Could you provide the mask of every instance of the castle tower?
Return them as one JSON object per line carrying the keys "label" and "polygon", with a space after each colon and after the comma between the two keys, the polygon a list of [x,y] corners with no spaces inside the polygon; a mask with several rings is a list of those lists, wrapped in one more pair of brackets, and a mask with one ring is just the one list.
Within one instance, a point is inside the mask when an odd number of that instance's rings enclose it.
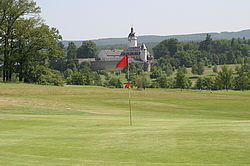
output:
{"label": "castle tower", "polygon": [[143,42],[140,48],[140,59],[145,62],[147,62],[149,54],[146,46]]}
{"label": "castle tower", "polygon": [[128,45],[129,49],[131,47],[137,47],[137,36],[135,34],[133,27],[131,27],[131,31],[128,37]]}

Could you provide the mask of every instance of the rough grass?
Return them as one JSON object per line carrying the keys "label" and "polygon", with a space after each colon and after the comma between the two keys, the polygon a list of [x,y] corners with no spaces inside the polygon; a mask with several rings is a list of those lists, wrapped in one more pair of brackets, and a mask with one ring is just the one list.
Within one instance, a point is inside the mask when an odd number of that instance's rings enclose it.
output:
{"label": "rough grass", "polygon": [[57,87],[22,84],[0,84],[0,165],[11,166],[47,165],[52,166],[77,165],[104,166],[134,165],[201,166],[227,166],[250,165],[250,92],[227,91],[219,91],[211,93],[204,91],[188,91],[157,89],[148,89],[144,91],[132,90],[133,127],[129,126],[129,120],[127,94],[127,89],[110,89],[98,87],[71,86]]}

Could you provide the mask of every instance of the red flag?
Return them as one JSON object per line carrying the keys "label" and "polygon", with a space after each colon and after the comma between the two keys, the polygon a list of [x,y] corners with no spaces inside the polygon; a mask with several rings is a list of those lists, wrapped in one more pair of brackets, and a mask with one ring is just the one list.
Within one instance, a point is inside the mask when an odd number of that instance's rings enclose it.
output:
{"label": "red flag", "polygon": [[126,83],[128,84],[125,84],[125,88],[129,88],[130,87],[130,83]]}
{"label": "red flag", "polygon": [[119,62],[116,66],[116,68],[120,67],[124,67],[128,66],[128,55],[125,55]]}

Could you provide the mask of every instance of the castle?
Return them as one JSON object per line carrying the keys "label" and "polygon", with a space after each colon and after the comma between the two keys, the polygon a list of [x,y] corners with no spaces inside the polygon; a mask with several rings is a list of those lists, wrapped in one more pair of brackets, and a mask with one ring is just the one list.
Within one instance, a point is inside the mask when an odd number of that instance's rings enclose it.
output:
{"label": "castle", "polygon": [[124,50],[101,50],[98,56],[99,60],[104,61],[119,61],[123,56],[127,54],[129,56],[130,60],[130,61],[137,62],[148,62],[149,56],[150,58],[150,54],[148,51],[146,45],[142,43],[141,46],[138,46],[137,37],[134,31],[134,29],[135,28],[131,27],[131,31],[128,36],[128,48]]}
{"label": "castle", "polygon": [[121,59],[124,55],[128,55],[129,57],[129,62],[141,63],[142,65],[146,65],[147,71],[150,71],[151,67],[152,58],[149,53],[145,44],[142,43],[140,46],[138,46],[137,37],[134,31],[134,27],[131,27],[131,31],[128,36],[128,48],[124,50],[120,50],[116,49],[112,50],[101,50],[98,55],[98,59],[93,58],[87,59],[78,59],[78,63],[80,63],[83,61],[89,61],[91,62],[91,66],[93,70],[105,70],[112,71],[114,70],[116,65]]}

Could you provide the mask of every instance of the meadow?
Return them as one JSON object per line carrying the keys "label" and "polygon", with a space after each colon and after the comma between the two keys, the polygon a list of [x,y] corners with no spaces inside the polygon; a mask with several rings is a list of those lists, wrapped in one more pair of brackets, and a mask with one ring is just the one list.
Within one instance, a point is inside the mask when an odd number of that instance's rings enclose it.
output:
{"label": "meadow", "polygon": [[7,166],[64,166],[68,165],[81,166],[122,166],[126,165],[139,166],[149,166],[153,165],[166,166],[245,166],[250,165],[250,91],[215,91],[211,93],[207,91],[159,89],[131,90],[132,98],[133,126],[129,126],[128,89],[116,89],[88,86],[69,86],[59,87],[11,83],[7,84],[0,83],[0,165]]}

